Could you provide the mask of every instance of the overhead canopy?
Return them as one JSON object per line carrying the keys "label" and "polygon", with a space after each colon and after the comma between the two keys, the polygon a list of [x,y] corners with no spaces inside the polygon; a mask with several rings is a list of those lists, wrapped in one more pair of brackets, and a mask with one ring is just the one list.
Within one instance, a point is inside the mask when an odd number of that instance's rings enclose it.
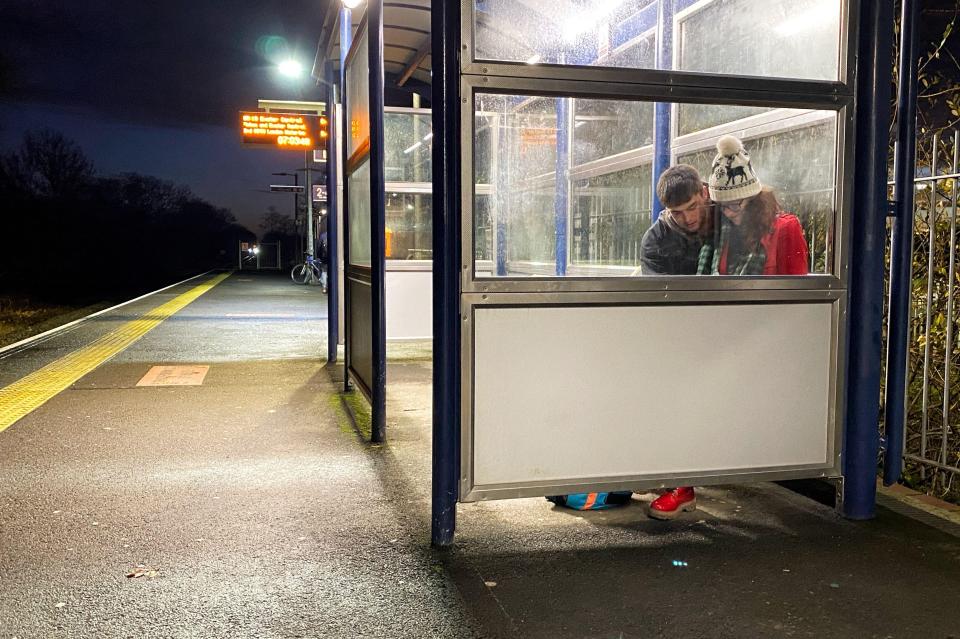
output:
{"label": "overhead canopy", "polygon": [[[422,86],[430,83],[431,58],[430,19],[430,0],[406,0],[398,1],[386,0],[384,4],[384,61],[385,81],[387,88],[400,88],[418,84]],[[322,77],[322,63],[330,61],[335,71],[339,74],[340,28],[340,2],[332,2],[324,22],[313,71],[314,77]],[[364,14],[363,10],[359,8],[352,11],[352,32],[356,31]]]}

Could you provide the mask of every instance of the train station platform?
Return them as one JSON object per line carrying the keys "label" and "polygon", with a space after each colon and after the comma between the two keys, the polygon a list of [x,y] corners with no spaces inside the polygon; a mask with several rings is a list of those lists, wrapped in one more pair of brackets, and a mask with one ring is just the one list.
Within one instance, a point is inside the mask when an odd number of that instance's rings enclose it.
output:
{"label": "train station platform", "polygon": [[960,527],[889,502],[872,522],[846,522],[831,509],[774,483],[700,490],[698,511],[668,524],[645,517],[646,493],[619,510],[578,513],[535,498],[460,505],[455,548],[440,553],[429,548],[431,376],[429,350],[413,343],[389,349],[387,444],[369,445],[349,418],[361,402],[342,400],[342,366],[325,366],[326,304],[318,288],[295,286],[284,277],[243,273],[194,279],[100,315],[1,356],[0,366],[0,454],[0,637],[484,637],[960,637]]}

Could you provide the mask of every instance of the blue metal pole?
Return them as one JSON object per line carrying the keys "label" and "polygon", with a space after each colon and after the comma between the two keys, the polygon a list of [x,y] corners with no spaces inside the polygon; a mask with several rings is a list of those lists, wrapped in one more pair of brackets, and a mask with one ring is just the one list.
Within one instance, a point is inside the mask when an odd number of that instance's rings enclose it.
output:
{"label": "blue metal pole", "polygon": [[[349,94],[347,90],[346,75],[346,59],[352,45],[352,11],[347,8],[342,8],[340,12],[340,70],[341,104],[343,124],[342,133],[342,165],[344,172],[342,182],[343,221],[342,240],[345,274],[349,269],[349,200],[347,196],[349,179],[346,169],[349,154],[350,132]],[[349,370],[351,357],[350,340],[350,308],[351,302],[350,285],[345,277],[345,285],[343,293],[345,322],[343,328],[345,349],[344,372],[344,391],[349,391],[351,387]]]}
{"label": "blue metal pole", "polygon": [[916,142],[917,58],[916,60],[919,0],[903,0],[901,18],[901,35],[899,68],[897,146],[894,193],[897,213],[892,226],[888,331],[885,421],[884,485],[892,485],[899,480],[902,469],[902,459],[906,413],[906,388],[910,310],[913,230],[914,226],[914,189]]}
{"label": "blue metal pole", "polygon": [[371,441],[377,443],[385,441],[386,360],[385,285],[385,161],[384,94],[383,0],[368,0],[368,24],[370,144],[371,208],[371,258],[372,352],[374,371],[371,392]]}
{"label": "blue metal pole", "polygon": [[325,68],[328,92],[327,97],[328,138],[327,153],[327,279],[328,307],[328,346],[327,359],[328,363],[336,363],[339,337],[338,234],[338,208],[340,195],[337,191],[338,164],[336,155],[339,123],[336,117],[336,106],[338,99],[332,61],[327,61]]}
{"label": "blue metal pole", "polygon": [[460,466],[460,294],[461,232],[460,215],[460,97],[459,92],[460,2],[434,2],[431,11],[433,76],[432,87],[433,163],[433,294],[434,300],[433,323],[433,427],[431,540],[434,547],[451,547],[454,538]]}
{"label": "blue metal pole", "polygon": [[855,208],[851,216],[851,257],[849,264],[848,334],[846,413],[842,463],[844,476],[842,514],[850,519],[868,519],[874,516],[876,497],[876,477],[879,440],[878,424],[880,385],[879,363],[882,356],[882,324],[884,285],[883,276],[886,236],[887,168],[891,89],[893,18],[893,0],[878,0],[865,4],[860,19],[856,97],[858,106],[856,125],[856,163],[854,180]]}
{"label": "blue metal pole", "polygon": [[572,98],[556,98],[556,107],[557,128],[556,139],[555,186],[555,270],[556,276],[565,276],[567,267],[568,206],[569,202],[569,151],[573,126],[570,121],[572,106]]}
{"label": "blue metal pole", "polygon": [[[657,102],[654,107],[654,146],[652,168],[652,201],[651,220],[656,221],[663,206],[657,197],[655,187],[660,175],[670,166],[671,156],[671,103]],[[667,70],[672,69],[673,40],[674,0],[659,0],[658,11],[656,69]]]}

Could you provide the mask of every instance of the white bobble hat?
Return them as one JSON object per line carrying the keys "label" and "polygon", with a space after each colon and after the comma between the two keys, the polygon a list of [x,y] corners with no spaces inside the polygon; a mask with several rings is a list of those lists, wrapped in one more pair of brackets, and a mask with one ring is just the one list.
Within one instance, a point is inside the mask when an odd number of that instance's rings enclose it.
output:
{"label": "white bobble hat", "polygon": [[724,135],[717,142],[718,153],[714,160],[708,182],[709,196],[715,202],[737,201],[756,195],[761,192],[762,186],[752,167],[749,156],[744,149],[742,142],[737,138],[731,135]]}

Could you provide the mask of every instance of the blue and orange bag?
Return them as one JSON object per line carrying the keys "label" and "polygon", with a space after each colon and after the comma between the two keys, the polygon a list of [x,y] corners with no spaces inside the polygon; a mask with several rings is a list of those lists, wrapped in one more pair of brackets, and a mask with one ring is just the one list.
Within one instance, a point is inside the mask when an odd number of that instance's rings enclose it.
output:
{"label": "blue and orange bag", "polygon": [[631,501],[632,491],[616,491],[614,492],[604,492],[584,493],[554,496],[547,496],[546,499],[560,506],[578,510],[599,510],[619,507],[627,504]]}

